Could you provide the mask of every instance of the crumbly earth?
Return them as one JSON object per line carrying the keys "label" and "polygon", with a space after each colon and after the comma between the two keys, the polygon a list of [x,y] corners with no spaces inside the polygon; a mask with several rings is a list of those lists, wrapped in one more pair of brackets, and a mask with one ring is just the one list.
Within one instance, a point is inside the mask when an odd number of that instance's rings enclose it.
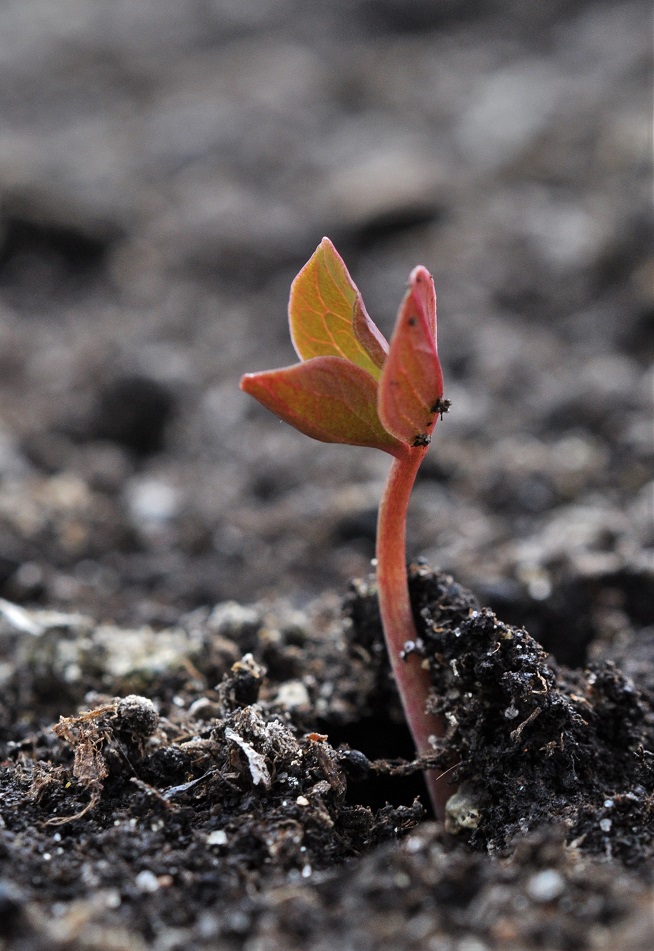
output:
{"label": "crumbly earth", "polygon": [[[412,567],[412,593],[420,637],[416,645],[430,663],[435,690],[430,704],[450,725],[431,762],[451,769],[443,778],[454,785],[444,826],[424,822],[427,813],[405,784],[418,765],[393,756],[399,712],[380,630],[373,578],[354,584],[342,612],[325,604],[317,616],[259,613],[233,603],[187,618],[177,631],[159,633],[160,648],[136,655],[131,632],[84,624],[84,619],[14,610],[13,625],[42,624],[41,632],[14,638],[13,674],[6,681],[7,696],[27,711],[38,709],[45,668],[55,680],[85,684],[87,710],[61,718],[53,728],[31,725],[22,741],[5,740],[1,774],[4,935],[8,948],[93,947],[108,930],[117,947],[327,948],[334,945],[423,949],[465,934],[480,947],[648,948],[652,937],[654,709],[649,695],[608,660],[580,672],[558,666],[524,630],[503,623],[451,578],[424,565]],[[375,744],[388,757],[370,759]],[[218,686],[211,686],[222,663],[224,672]],[[126,692],[137,682],[143,695]]]}
{"label": "crumbly earth", "polygon": [[[93,0],[22,0],[0,5],[0,943],[1,951],[381,949],[439,951],[648,949],[654,944],[654,506],[652,412],[654,337],[654,232],[648,128],[651,94],[650,8],[643,0],[569,0],[544,4],[402,0],[218,0],[103,4]],[[377,505],[388,463],[381,453],[311,442],[275,420],[237,390],[240,374],[294,361],[284,316],[290,281],[325,233],[339,247],[378,325],[389,334],[408,273],[419,262],[435,273],[439,298],[439,339],[450,411],[439,424],[413,494],[408,529],[411,576],[418,640],[435,687],[430,703],[449,726],[428,764],[416,764],[384,653],[371,568]],[[437,764],[454,790],[445,826],[431,822],[420,766]]]}

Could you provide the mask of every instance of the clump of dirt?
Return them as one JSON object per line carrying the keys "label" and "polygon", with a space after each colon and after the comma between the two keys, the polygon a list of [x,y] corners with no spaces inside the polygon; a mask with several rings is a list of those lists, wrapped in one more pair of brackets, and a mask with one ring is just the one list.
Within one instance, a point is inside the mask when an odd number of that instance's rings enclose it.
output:
{"label": "clump of dirt", "polygon": [[[525,630],[499,621],[490,609],[480,609],[472,595],[448,576],[423,566],[413,566],[411,591],[420,638],[414,648],[428,659],[435,690],[428,707],[448,724],[446,736],[437,743],[436,765],[449,771],[445,780],[461,787],[449,805],[448,827],[450,832],[465,833],[472,848],[504,852],[517,834],[556,822],[566,829],[567,840],[584,849],[614,857],[629,865],[641,865],[654,859],[653,807],[651,793],[654,784],[654,712],[649,691],[639,689],[611,660],[592,663],[583,671],[559,666]],[[367,643],[380,631],[373,584],[359,586],[359,600],[350,609],[361,638]]]}

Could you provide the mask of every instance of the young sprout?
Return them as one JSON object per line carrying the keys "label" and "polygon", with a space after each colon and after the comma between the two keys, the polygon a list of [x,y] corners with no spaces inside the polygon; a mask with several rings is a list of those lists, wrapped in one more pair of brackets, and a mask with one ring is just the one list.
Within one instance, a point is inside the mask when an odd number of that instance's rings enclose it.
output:
{"label": "young sprout", "polygon": [[[378,600],[388,652],[404,712],[419,755],[433,753],[430,737],[444,735],[442,720],[425,712],[430,685],[429,672],[418,653],[411,650],[417,638],[409,596],[406,562],[405,526],[409,497],[420,465],[427,450],[436,421],[450,405],[443,397],[443,382],[436,341],[436,302],[433,279],[425,267],[419,265],[411,272],[408,290],[401,304],[390,346],[367,313],[361,295],[331,241],[326,237],[292,283],[289,308],[291,338],[301,362],[290,367],[243,376],[240,387],[283,420],[316,440],[379,448],[394,457],[379,509],[376,547]],[[425,777],[436,815],[442,817],[449,791],[436,770],[428,770]]]}

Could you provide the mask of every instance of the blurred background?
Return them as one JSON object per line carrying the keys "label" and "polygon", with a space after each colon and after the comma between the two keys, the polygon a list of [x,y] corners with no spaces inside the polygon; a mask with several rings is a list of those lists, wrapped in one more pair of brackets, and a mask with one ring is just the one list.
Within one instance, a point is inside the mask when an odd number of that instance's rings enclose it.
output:
{"label": "blurred background", "polygon": [[285,426],[237,390],[241,373],[295,362],[285,319],[290,281],[325,234],[336,243],[378,324],[389,334],[411,267],[423,262],[435,276],[439,301],[439,343],[452,410],[439,425],[412,500],[408,551],[452,572],[511,619],[560,618],[560,592],[584,609],[599,600],[618,637],[625,600],[646,614],[643,577],[652,566],[653,522],[654,253],[651,196],[651,8],[644,0],[558,0],[536,5],[514,0],[329,0],[3,0],[0,17],[0,596],[16,602],[88,611],[98,618],[162,624],[200,605],[283,595],[299,605],[368,571],[374,548],[376,508],[389,460],[376,451],[314,443]]}

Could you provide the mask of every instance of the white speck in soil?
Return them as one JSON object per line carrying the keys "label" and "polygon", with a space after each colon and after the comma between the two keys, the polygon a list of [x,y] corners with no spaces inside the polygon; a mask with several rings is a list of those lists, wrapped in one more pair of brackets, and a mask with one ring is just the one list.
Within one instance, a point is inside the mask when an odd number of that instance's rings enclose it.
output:
{"label": "white speck in soil", "polygon": [[545,869],[531,877],[527,885],[526,890],[530,898],[534,901],[540,903],[548,903],[555,900],[565,891],[566,883],[562,875],[555,870]]}
{"label": "white speck in soil", "polygon": [[208,835],[207,840],[207,845],[216,845],[221,846],[227,844],[227,836],[224,830],[214,830]]}
{"label": "white speck in soil", "polygon": [[150,870],[144,870],[137,875],[135,882],[137,887],[142,893],[153,894],[159,890],[159,883],[156,876]]}

